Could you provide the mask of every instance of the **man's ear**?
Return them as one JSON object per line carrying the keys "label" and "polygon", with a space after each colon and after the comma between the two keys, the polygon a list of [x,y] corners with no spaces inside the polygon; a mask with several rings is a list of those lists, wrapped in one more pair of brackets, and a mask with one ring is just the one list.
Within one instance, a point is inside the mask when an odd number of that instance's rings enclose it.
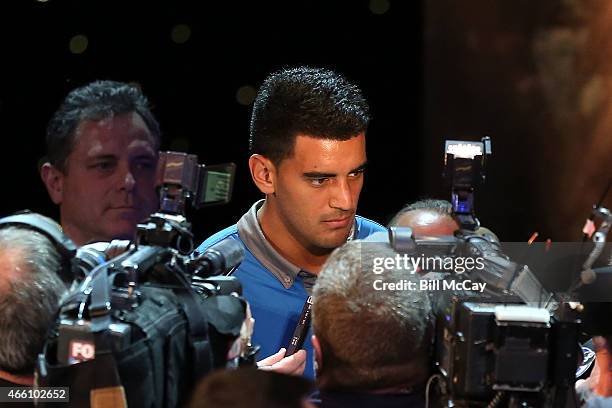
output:
{"label": "man's ear", "polygon": [[317,372],[321,372],[321,371],[323,367],[323,357],[322,355],[320,343],[316,335],[312,335],[311,339],[315,354],[315,363]]}
{"label": "man's ear", "polygon": [[49,162],[46,162],[41,166],[40,171],[40,175],[42,180],[45,185],[49,195],[51,199],[54,203],[58,205],[62,203],[63,195],[63,188],[64,174]]}
{"label": "man's ear", "polygon": [[249,168],[253,181],[261,192],[267,195],[275,193],[275,186],[276,168],[271,160],[259,154],[253,154],[249,159]]}

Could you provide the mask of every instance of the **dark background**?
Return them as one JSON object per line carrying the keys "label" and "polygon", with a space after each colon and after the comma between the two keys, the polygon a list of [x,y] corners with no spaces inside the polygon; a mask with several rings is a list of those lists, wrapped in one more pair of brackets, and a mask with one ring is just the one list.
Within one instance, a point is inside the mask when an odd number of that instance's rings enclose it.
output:
{"label": "dark background", "polygon": [[[37,171],[37,161],[43,156],[45,124],[69,90],[99,78],[138,83],[150,100],[163,132],[163,149],[190,151],[208,164],[232,161],[239,165],[232,204],[189,214],[199,240],[237,220],[260,195],[251,182],[247,167],[250,105],[240,104],[236,96],[257,88],[269,73],[282,67],[303,64],[333,68],[360,85],[370,104],[373,117],[367,138],[369,165],[360,202],[360,214],[384,223],[403,205],[423,196],[448,198],[449,192],[441,181],[443,139],[493,137],[493,153],[488,184],[477,192],[477,211],[481,221],[505,240],[526,240],[537,228],[549,237],[558,232],[547,215],[556,207],[537,194],[543,182],[531,174],[546,165],[540,152],[549,134],[534,139],[524,129],[541,117],[512,116],[517,111],[502,108],[509,103],[506,85],[512,78],[494,72],[505,65],[495,53],[466,52],[465,26],[487,28],[489,20],[461,20],[461,2],[413,0],[358,0],[173,2],[20,0],[0,4],[0,45],[2,73],[0,79],[0,134],[4,142],[1,163],[2,185],[1,216],[24,207],[57,217],[58,213],[48,198]],[[504,24],[528,36],[550,10],[542,7],[529,26],[509,16]],[[75,54],[69,48],[72,38],[84,34],[88,41],[85,51]],[[178,24],[189,26],[190,34],[177,43],[171,36]],[[592,193],[584,210],[575,216],[575,222],[583,220],[596,198]],[[500,52],[503,57],[531,59],[527,50],[524,55]],[[561,239],[573,239],[579,236],[559,233]],[[490,14],[504,14],[505,10],[484,10]],[[527,96],[527,102],[537,105],[538,99]],[[520,13],[532,11],[522,2]]]}

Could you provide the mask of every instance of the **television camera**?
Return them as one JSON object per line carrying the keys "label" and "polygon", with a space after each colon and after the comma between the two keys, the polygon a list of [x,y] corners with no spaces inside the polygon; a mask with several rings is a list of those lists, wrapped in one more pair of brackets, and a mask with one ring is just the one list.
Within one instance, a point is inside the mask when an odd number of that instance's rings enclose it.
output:
{"label": "television camera", "polygon": [[[452,213],[461,228],[453,236],[437,237],[414,237],[410,228],[390,227],[388,234],[389,243],[398,253],[431,258],[473,259],[472,265],[485,265],[481,268],[472,267],[461,273],[433,267],[419,270],[421,279],[436,280],[448,283],[448,290],[431,291],[430,295],[436,315],[436,327],[432,358],[435,364],[434,373],[427,385],[436,384],[439,407],[558,407],[575,406],[574,382],[583,357],[579,345],[580,334],[586,331],[589,336],[612,333],[609,318],[611,311],[609,295],[606,302],[585,302],[574,286],[566,293],[553,293],[543,286],[528,265],[516,261],[504,253],[503,245],[490,234],[480,234],[480,224],[474,212],[474,191],[485,179],[485,160],[491,153],[491,140],[486,136],[481,142],[461,141],[447,141],[445,147],[445,175],[451,186]],[[594,264],[606,250],[606,239],[612,219],[609,211],[599,203],[594,209],[590,220],[600,219],[599,227],[591,226],[589,234],[593,242],[591,253],[581,255],[584,262],[574,275],[579,274],[580,287],[584,289],[598,277],[610,276],[610,266],[595,268]],[[465,281],[482,283],[482,292],[464,290],[470,285],[455,285]]]}
{"label": "television camera", "polygon": [[251,323],[247,304],[241,297],[241,286],[236,278],[221,275],[237,266],[243,259],[242,245],[228,241],[213,246],[201,254],[191,255],[194,246],[191,226],[185,215],[186,202],[190,202],[196,208],[229,202],[231,196],[235,169],[235,164],[211,166],[198,165],[197,156],[176,152],[160,152],[158,174],[160,192],[160,210],[138,225],[135,239],[131,242],[104,244],[100,243],[80,248],[72,261],[73,289],[62,303],[56,325],[50,333],[36,369],[36,386],[70,386],[70,402],[72,406],[86,406],[111,401],[113,406],[148,407],[170,407],[182,405],[199,379],[215,368],[254,363],[255,350],[250,345]]}

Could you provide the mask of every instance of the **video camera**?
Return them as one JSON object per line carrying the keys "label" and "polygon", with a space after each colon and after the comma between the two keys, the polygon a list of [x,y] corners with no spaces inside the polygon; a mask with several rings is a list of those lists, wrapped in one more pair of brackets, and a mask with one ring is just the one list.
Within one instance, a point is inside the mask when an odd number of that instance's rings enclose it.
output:
{"label": "video camera", "polygon": [[[439,290],[429,292],[436,315],[435,345],[432,355],[443,401],[440,406],[470,407],[474,406],[543,407],[563,406],[571,395],[581,357],[578,344],[581,331],[591,335],[610,333],[610,303],[593,302],[580,304],[564,302],[562,297],[546,290],[526,265],[515,262],[502,253],[498,244],[478,235],[459,232],[453,237],[413,237],[409,228],[393,228],[389,230],[391,246],[399,253],[414,256],[479,259],[471,265],[483,264],[483,268],[471,268],[460,274],[435,268],[422,270],[422,278],[431,280],[430,286]],[[480,294],[468,289],[474,287],[477,281],[485,289]],[[606,273],[606,267],[594,269],[596,273]],[[443,284],[449,289],[439,291]]]}
{"label": "video camera", "polygon": [[[479,223],[474,210],[474,188],[484,180],[484,159],[491,154],[490,138],[483,138],[482,142],[447,141],[445,148],[445,174],[450,182],[453,215],[462,228],[451,237],[414,237],[410,228],[390,227],[389,242],[397,253],[436,259],[471,259],[473,267],[459,273],[439,266],[421,268],[421,278],[431,280],[431,287],[447,287],[448,291],[429,291],[436,316],[435,340],[432,353],[436,373],[430,378],[430,384],[437,380],[440,407],[559,407],[574,406],[574,385],[582,355],[579,345],[579,334],[587,328],[589,336],[608,333],[612,328],[609,320],[610,303],[576,303],[576,294],[554,294],[545,288],[527,265],[512,259],[503,252],[501,243],[489,235],[478,233]],[[594,260],[601,256],[611,221],[610,212],[598,204],[592,214],[602,219],[599,229],[590,232],[595,244],[591,253],[585,256],[581,275],[585,284],[592,271],[596,275],[608,272],[605,268],[592,268]],[[474,281],[484,285],[481,294],[470,290]],[[581,322],[599,322],[588,326]]]}
{"label": "video camera", "polygon": [[[528,268],[513,261],[501,252],[499,244],[477,234],[459,230],[454,237],[415,237],[409,228],[392,228],[388,231],[391,245],[399,253],[430,258],[459,259],[472,259],[474,266],[461,273],[436,268],[423,269],[421,278],[431,280],[429,286],[436,289],[429,292],[436,317],[435,341],[432,356],[437,373],[433,378],[440,380],[441,406],[471,407],[486,406],[497,398],[503,406],[514,406],[510,399],[514,398],[525,406],[552,406],[540,399],[555,386],[573,384],[576,363],[577,341],[556,345],[555,341],[576,338],[575,324],[556,325],[549,312],[557,306],[552,295],[542,287]],[[476,283],[482,284],[482,292],[472,291]],[[561,328],[565,329],[561,335],[553,334]]]}
{"label": "video camera", "polygon": [[194,246],[191,226],[185,216],[185,205],[189,200],[196,207],[229,202],[231,196],[235,164],[206,167],[197,163],[197,156],[176,152],[161,152],[159,161],[160,209],[137,227],[136,239],[117,251],[109,251],[110,245],[97,244],[80,249],[73,263],[80,266],[75,274],[75,288],[61,304],[56,327],[49,335],[36,369],[36,386],[70,386],[70,401],[72,406],[95,406],[112,400],[112,406],[148,407],[172,407],[182,405],[199,379],[215,368],[254,363],[254,352],[250,346],[250,334],[248,305],[241,297],[241,286],[237,279],[229,276],[218,276],[237,266],[244,258],[240,243],[228,241],[213,246],[200,255],[190,255]]}

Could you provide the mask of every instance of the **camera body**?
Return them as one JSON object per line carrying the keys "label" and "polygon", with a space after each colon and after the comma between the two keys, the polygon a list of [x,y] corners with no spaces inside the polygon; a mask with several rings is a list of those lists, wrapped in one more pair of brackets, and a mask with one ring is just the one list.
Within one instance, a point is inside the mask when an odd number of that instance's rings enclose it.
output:
{"label": "camera body", "polygon": [[497,300],[486,301],[453,295],[445,310],[438,312],[434,358],[436,368],[444,378],[447,395],[443,398],[459,407],[483,406],[496,399],[505,402],[502,406],[520,406],[543,407],[556,406],[566,400],[568,391],[573,387],[579,358],[578,337],[579,324],[578,320],[562,322],[556,319],[545,309]]}
{"label": "camera body", "polygon": [[[504,406],[520,406],[541,407],[556,406],[566,400],[569,390],[573,385],[580,356],[578,344],[579,320],[574,316],[567,315],[563,318],[556,314],[556,309],[564,306],[557,303],[553,295],[545,290],[527,267],[512,261],[501,250],[499,243],[465,230],[457,231],[453,237],[414,237],[409,228],[392,227],[389,231],[389,243],[398,253],[419,256],[453,258],[476,258],[472,265],[482,264],[484,268],[474,268],[459,272],[443,270],[422,269],[423,278],[439,279],[444,284],[430,284],[435,288],[446,287],[450,289],[428,291],[436,318],[435,336],[431,358],[436,375],[441,381],[439,392],[441,406],[470,407],[486,406],[493,401]],[[445,284],[468,281],[479,282],[483,289],[481,293],[463,289],[464,285]]]}

